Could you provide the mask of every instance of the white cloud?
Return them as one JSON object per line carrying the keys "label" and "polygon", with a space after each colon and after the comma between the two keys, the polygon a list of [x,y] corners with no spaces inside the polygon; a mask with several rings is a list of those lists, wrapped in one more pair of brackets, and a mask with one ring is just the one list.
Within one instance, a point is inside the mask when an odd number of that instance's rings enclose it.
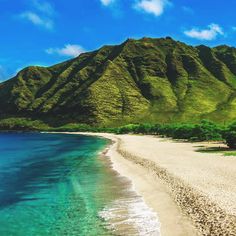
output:
{"label": "white cloud", "polygon": [[152,14],[156,16],[158,16],[162,15],[166,7],[166,6],[171,5],[170,1],[168,0],[140,0],[135,4],[135,8],[143,11],[147,13]]}
{"label": "white cloud", "polygon": [[184,34],[189,37],[201,40],[213,40],[219,35],[224,35],[223,29],[218,25],[216,24],[212,24],[208,25],[207,29],[202,29],[202,30],[198,28],[194,28],[190,30],[184,31]]}
{"label": "white cloud", "polygon": [[24,19],[31,22],[32,24],[43,27],[46,29],[50,30],[53,29],[54,25],[54,23],[53,16],[55,15],[55,11],[53,7],[48,1],[40,0],[30,0],[29,3],[30,3],[30,7],[31,9],[20,14],[19,17],[22,19]]}
{"label": "white cloud", "polygon": [[50,15],[50,16],[55,14],[55,11],[53,7],[50,3],[46,1],[36,0],[32,0],[32,4],[34,8],[35,8],[39,11],[45,14]]}
{"label": "white cloud", "polygon": [[115,0],[101,0],[99,1],[103,4],[101,5],[107,6],[113,3]]}
{"label": "white cloud", "polygon": [[73,57],[79,56],[82,53],[86,51],[79,45],[68,44],[63,47],[65,48],[50,48],[46,50],[46,53],[51,54],[58,54],[62,56],[66,56]]}
{"label": "white cloud", "polygon": [[28,12],[24,12],[19,16],[23,19],[25,19],[31,22],[32,24],[43,27],[47,29],[52,29],[54,25],[53,21],[52,20],[48,18],[42,17],[35,13],[30,11],[26,11]]}

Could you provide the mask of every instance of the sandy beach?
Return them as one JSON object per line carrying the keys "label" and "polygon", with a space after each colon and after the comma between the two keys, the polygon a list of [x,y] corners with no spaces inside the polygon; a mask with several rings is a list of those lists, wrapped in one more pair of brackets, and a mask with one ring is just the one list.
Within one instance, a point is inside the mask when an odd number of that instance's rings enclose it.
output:
{"label": "sandy beach", "polygon": [[196,151],[200,148],[209,147],[215,144],[203,143],[183,143],[167,139],[163,139],[152,136],[124,135],[102,134],[85,134],[90,135],[96,135],[113,140],[113,143],[105,155],[110,156],[114,169],[124,176],[130,179],[134,185],[135,189],[144,199],[148,206],[157,212],[161,225],[161,235],[166,236],[211,235],[236,235],[236,158],[214,153],[204,153]]}

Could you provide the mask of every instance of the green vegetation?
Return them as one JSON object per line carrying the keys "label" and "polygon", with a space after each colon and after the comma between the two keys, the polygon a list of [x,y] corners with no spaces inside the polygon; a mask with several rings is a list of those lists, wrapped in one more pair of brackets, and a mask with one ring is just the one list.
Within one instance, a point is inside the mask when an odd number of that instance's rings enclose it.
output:
{"label": "green vegetation", "polygon": [[210,121],[204,120],[197,124],[168,124],[162,125],[158,124],[154,125],[148,124],[132,125],[128,125],[121,127],[117,129],[116,133],[121,134],[127,133],[144,134],[149,134],[160,135],[168,137],[171,137],[175,139],[180,139],[192,141],[218,140],[223,140],[222,135],[224,132],[224,128],[221,126],[217,125]]}
{"label": "green vegetation", "polygon": [[198,149],[197,148],[197,152],[207,153],[214,154],[221,154],[225,156],[236,156],[236,152],[235,149],[232,149],[228,147],[224,147],[220,146],[216,147],[207,147],[207,148],[203,146],[204,147],[202,147]]}
{"label": "green vegetation", "polygon": [[193,47],[167,37],[158,39],[144,38],[137,40],[130,39],[118,46],[105,46],[96,51],[82,54],[76,58],[47,68],[34,66],[23,69],[13,78],[0,84],[0,130],[28,130],[109,132],[121,134],[128,133],[161,135],[163,136],[192,141],[215,140],[226,140],[227,145],[232,148],[236,148],[236,123],[226,126],[236,119],[236,48],[225,46],[211,48],[204,46]]}
{"label": "green vegetation", "polygon": [[234,148],[235,150],[236,146],[236,122],[235,122],[230,125],[228,127],[225,131],[223,136],[224,136],[225,139],[227,144],[230,148]]}
{"label": "green vegetation", "polygon": [[102,132],[120,134],[135,134],[158,135],[164,137],[170,137],[174,139],[189,141],[225,141],[228,146],[229,146],[230,150],[224,150],[220,149],[200,150],[204,152],[211,152],[226,151],[225,155],[230,155],[234,156],[236,152],[232,150],[236,148],[236,122],[233,123],[227,126],[219,125],[215,123],[208,120],[203,120],[197,124],[184,123],[168,124],[152,124],[148,123],[142,124],[130,124],[122,126],[114,127],[91,126],[87,124],[71,123],[64,125],[52,126],[48,123],[39,120],[22,118],[10,118],[6,119],[0,119],[0,130],[4,130],[25,131],[34,131],[69,132]]}
{"label": "green vegetation", "polygon": [[236,156],[236,152],[235,151],[231,151],[230,152],[226,152],[225,151],[224,156]]}
{"label": "green vegetation", "polygon": [[[154,125],[149,123],[143,124],[131,124],[119,127],[110,128],[106,127],[93,127],[88,125],[74,124],[69,124],[65,126],[49,129],[56,131],[70,131],[74,132],[78,131],[83,132],[104,132],[120,134],[140,134],[159,135],[163,137],[170,137],[176,139],[180,139],[188,141],[221,141],[226,140],[226,144],[231,148],[236,148],[236,123],[232,123],[232,124],[226,127],[207,120],[202,120],[200,123],[196,124],[181,123],[177,124],[156,124]],[[234,155],[233,151],[229,152],[226,152],[225,155]],[[213,151],[218,151],[216,150],[210,150]]]}
{"label": "green vegetation", "polygon": [[188,123],[199,123],[203,119],[208,119],[218,123],[230,122],[236,119],[236,49],[228,46],[222,46],[211,48],[204,46],[193,47],[167,37],[158,39],[146,38],[138,40],[129,39],[120,45],[114,46],[105,46],[96,51],[82,54],[77,58],[47,68],[34,66],[23,69],[13,78],[0,84],[0,116],[5,118],[14,117],[21,117],[28,119],[51,120],[51,124],[60,121],[60,126],[72,123],[79,123],[94,126],[104,126],[109,127],[126,125],[130,123],[187,123],[179,131],[189,129]]}
{"label": "green vegetation", "polygon": [[0,122],[0,130],[6,131],[10,130],[19,131],[31,131],[48,130],[50,129],[48,125],[43,122],[39,120],[35,120],[23,118],[9,118],[7,119],[1,119]]}

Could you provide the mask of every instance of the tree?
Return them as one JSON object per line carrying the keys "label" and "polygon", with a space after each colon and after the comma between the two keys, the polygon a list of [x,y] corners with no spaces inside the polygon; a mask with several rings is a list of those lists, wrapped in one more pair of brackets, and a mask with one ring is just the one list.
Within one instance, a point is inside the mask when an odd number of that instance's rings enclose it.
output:
{"label": "tree", "polygon": [[226,141],[226,143],[228,146],[228,147],[232,148],[236,148],[236,122],[235,122],[230,125],[229,126],[224,133],[224,137]]}
{"label": "tree", "polygon": [[227,132],[225,136],[227,146],[230,148],[235,149],[236,147],[236,131],[229,131],[231,132]]}

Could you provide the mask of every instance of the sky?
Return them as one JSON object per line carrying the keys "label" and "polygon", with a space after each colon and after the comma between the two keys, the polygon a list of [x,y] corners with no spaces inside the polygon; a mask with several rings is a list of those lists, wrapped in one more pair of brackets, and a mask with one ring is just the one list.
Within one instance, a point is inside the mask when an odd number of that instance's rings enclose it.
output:
{"label": "sky", "polygon": [[48,66],[77,56],[81,53],[94,50],[104,45],[111,44],[120,44],[128,38],[157,37],[155,38],[170,36],[174,39],[179,40],[192,45],[204,44],[210,46],[225,44],[236,47],[236,17],[235,13],[236,5],[236,0],[229,0],[225,1],[221,0],[0,0],[0,81],[6,80],[12,77],[23,68],[31,65]]}

